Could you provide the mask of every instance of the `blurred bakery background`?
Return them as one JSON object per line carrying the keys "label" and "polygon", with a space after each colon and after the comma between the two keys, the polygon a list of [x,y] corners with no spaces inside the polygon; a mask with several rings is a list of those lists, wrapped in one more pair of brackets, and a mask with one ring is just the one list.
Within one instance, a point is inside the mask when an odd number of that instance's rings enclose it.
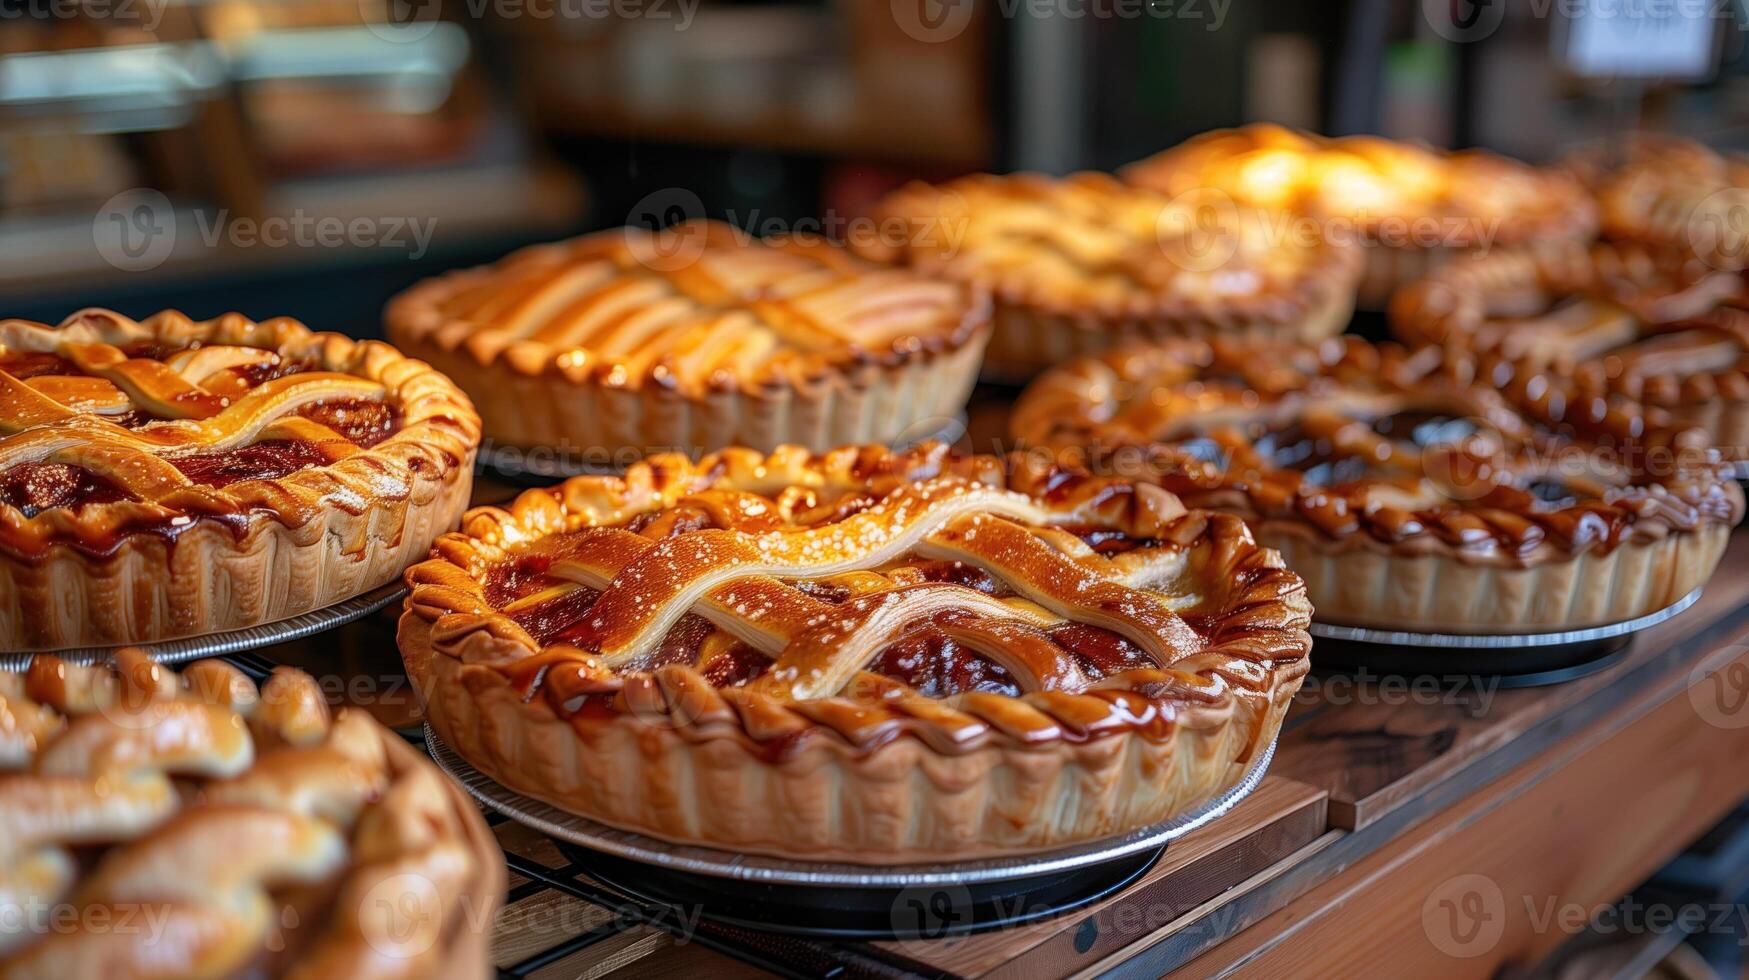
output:
{"label": "blurred bakery background", "polygon": [[[1536,161],[1633,124],[1700,138],[1724,149],[1749,145],[1749,85],[1739,4],[1705,3],[1705,39],[1679,38],[1664,52],[1583,40],[1566,3],[1465,0],[989,0],[0,0],[0,287],[8,314],[55,321],[78,307],[101,303],[138,316],[173,305],[199,318],[235,308],[253,316],[291,314],[319,327],[372,335],[387,297],[432,271],[496,258],[513,246],[603,227],[705,214],[749,227],[832,231],[902,180],[988,170],[1113,168],[1209,128],[1265,119],[1332,133],[1374,132],[1450,146],[1485,146]],[[1688,58],[1656,82],[1624,80],[1619,61],[1638,57]]]}

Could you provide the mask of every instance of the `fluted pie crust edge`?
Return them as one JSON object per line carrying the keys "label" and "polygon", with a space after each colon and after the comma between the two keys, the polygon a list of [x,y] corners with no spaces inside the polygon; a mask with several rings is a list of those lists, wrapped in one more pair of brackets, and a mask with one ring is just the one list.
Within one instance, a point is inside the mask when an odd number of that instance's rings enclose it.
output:
{"label": "fluted pie crust edge", "polygon": [[[934,335],[916,337],[906,350],[856,352],[814,359],[805,377],[730,380],[690,392],[665,381],[658,370],[623,371],[610,362],[588,363],[567,346],[526,340],[486,354],[473,352],[442,307],[449,297],[489,284],[506,263],[563,252],[580,240],[531,246],[490,265],[452,271],[419,283],[391,300],[384,312],[386,334],[401,349],[432,364],[472,395],[490,440],[510,449],[552,451],[596,467],[621,468],[646,455],[672,451],[696,457],[730,444],[765,450],[789,443],[823,449],[844,443],[901,441],[937,431],[963,413],[991,335],[989,296],[969,289],[958,322]],[[806,247],[831,251],[837,248],[820,242]]]}
{"label": "fluted pie crust edge", "polygon": [[[1129,695],[1122,713],[1092,694],[1038,693],[1019,699],[989,695],[939,715],[917,715],[845,701],[833,723],[762,694],[690,681],[684,668],[664,667],[626,682],[611,721],[576,728],[540,698],[525,698],[500,669],[537,654],[520,628],[487,605],[476,571],[506,538],[536,537],[600,515],[625,517],[662,484],[708,481],[714,487],[861,485],[856,471],[933,469],[1048,482],[1052,475],[1025,476],[994,457],[949,458],[941,445],[901,453],[856,446],[816,456],[785,446],[769,456],[733,449],[693,464],[671,455],[632,467],[624,478],[579,477],[549,491],[530,491],[505,510],[480,507],[438,545],[438,557],[408,571],[411,587],[396,637],[431,727],[471,764],[513,790],[616,827],[680,843],[804,859],[870,863],[932,861],[1034,851],[1118,834],[1163,821],[1217,796],[1240,782],[1263,747],[1271,743],[1308,667],[1310,609],[1298,580],[1234,518],[1185,511],[1156,488],[1103,498],[1094,506],[1132,510],[1135,521],[1159,523],[1169,513],[1174,539],[1197,550],[1229,577],[1223,640],[1174,664],[1156,690]],[[864,738],[881,724],[896,726],[888,737]]]}
{"label": "fluted pie crust edge", "polygon": [[407,566],[425,556],[438,535],[454,527],[468,506],[480,423],[465,395],[438,372],[382,343],[317,332],[285,317],[257,323],[235,313],[199,322],[171,310],[138,322],[105,310],[85,310],[51,329],[22,321],[0,321],[0,331],[35,331],[62,340],[152,344],[177,349],[196,344],[231,344],[272,349],[292,357],[312,357],[326,369],[378,381],[393,393],[402,417],[398,432],[350,458],[269,481],[244,481],[213,493],[235,499],[240,512],[221,518],[196,516],[171,536],[132,528],[129,521],[163,522],[176,515],[148,513],[149,504],[89,504],[77,514],[57,507],[28,518],[8,507],[0,512],[0,622],[0,650],[48,650],[148,642],[234,630],[299,615],[392,582]]}
{"label": "fluted pie crust edge", "polygon": [[[1568,547],[1545,540],[1528,552],[1514,551],[1502,541],[1477,541],[1478,523],[1461,509],[1441,519],[1383,508],[1376,512],[1356,511],[1335,495],[1297,495],[1265,478],[1254,482],[1229,480],[1218,468],[1166,444],[1137,444],[1105,427],[1126,382],[1139,383],[1161,365],[1195,364],[1204,355],[1186,343],[1122,348],[1066,364],[1035,381],[1016,406],[1011,434],[1023,445],[1075,465],[1132,478],[1158,480],[1191,506],[1237,515],[1249,523],[1259,543],[1280,553],[1285,564],[1303,578],[1320,622],[1419,632],[1486,633],[1550,632],[1624,621],[1662,610],[1705,584],[1722,558],[1732,527],[1744,517],[1744,491],[1716,465],[1696,464],[1655,487],[1630,487],[1614,502],[1630,522],[1626,540],[1615,547]],[[1496,393],[1484,388],[1474,391],[1488,418],[1512,411]],[[1374,369],[1386,373],[1406,365],[1382,360]],[[1367,353],[1377,349],[1353,339],[1347,346]],[[1413,360],[1433,363],[1424,351]]]}

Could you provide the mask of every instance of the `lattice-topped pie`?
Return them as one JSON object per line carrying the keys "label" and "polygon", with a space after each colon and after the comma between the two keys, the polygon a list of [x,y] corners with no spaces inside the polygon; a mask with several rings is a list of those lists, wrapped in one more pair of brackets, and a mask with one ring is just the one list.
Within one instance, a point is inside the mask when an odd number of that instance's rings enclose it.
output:
{"label": "lattice-topped pie", "polygon": [[1397,286],[1421,276],[1428,268],[1464,251],[1588,238],[1596,228],[1595,206],[1581,184],[1564,171],[1540,169],[1480,150],[1447,154],[1415,144],[1369,136],[1327,138],[1266,123],[1207,133],[1124,169],[1121,176],[1132,183],[1171,195],[1218,190],[1240,204],[1306,216],[1326,224],[1332,237],[1365,245],[1368,267],[1360,292],[1363,304],[1381,306]]}
{"label": "lattice-topped pie", "polygon": [[479,508],[438,544],[438,558],[415,567],[398,641],[432,727],[472,763],[508,786],[611,825],[682,842],[795,857],[879,863],[1026,851],[1116,834],[1169,818],[1235,784],[1273,736],[1307,668],[1309,610],[1300,582],[1234,518],[1189,510],[1160,488],[995,457],[957,457],[935,443],[905,453],[855,446],[816,456],[790,446],[765,456],[737,448],[692,464],[678,455],[656,457],[617,478],[585,477],[523,495],[509,509]]}
{"label": "lattice-topped pie", "polygon": [[315,333],[286,318],[255,323],[235,314],[202,323],[168,312],[139,323],[105,310],[85,310],[56,327],[19,320],[0,321],[0,649],[44,649],[151,641],[249,626],[307,612],[390,582],[458,520],[467,503],[479,422],[465,399],[442,375],[383,344]]}
{"label": "lattice-topped pie", "polygon": [[1586,430],[1601,427],[1629,435],[1635,427],[1696,427],[1730,458],[1749,458],[1749,284],[1741,273],[1721,271],[1695,259],[1627,244],[1499,253],[1449,266],[1397,294],[1391,309],[1394,329],[1405,341],[1478,351],[1507,361],[1491,366],[1491,381],[1537,418]]}
{"label": "lattice-topped pie", "polygon": [[881,227],[906,230],[857,244],[870,258],[906,264],[928,274],[992,288],[996,299],[996,332],[986,358],[986,370],[997,376],[1024,377],[1073,355],[1099,350],[1125,339],[1212,335],[1250,335],[1313,340],[1340,332],[1351,316],[1360,253],[1327,242],[1315,232],[1297,236],[1262,212],[1189,198],[1178,200],[1127,187],[1105,174],[1083,173],[1060,179],[1033,174],[971,176],[936,186],[915,183],[891,195],[877,210]]}
{"label": "lattice-topped pie", "polygon": [[419,753],[357,709],[331,715],[314,678],[282,667],[260,687],[223,661],[202,661],[177,674],[126,648],[114,667],[80,667],[39,655],[24,674],[0,673],[0,898],[9,920],[0,937],[0,975],[10,978],[145,977],[430,978],[487,976],[487,930],[505,883],[504,861],[476,808]]}
{"label": "lattice-topped pie", "polygon": [[1085,458],[1095,469],[1156,480],[1192,505],[1239,515],[1304,578],[1321,621],[1427,632],[1549,631],[1624,620],[1667,607],[1707,581],[1744,509],[1743,494],[1710,454],[1676,432],[1595,433],[1598,443],[1576,442],[1524,419],[1495,389],[1475,383],[1470,361],[1344,338],[1313,347],[1189,342],[1126,349],[1071,363],[1038,379],[1019,401],[1013,419],[1014,436],[1059,458]]}
{"label": "lattice-topped pie", "polygon": [[722,223],[699,221],[658,232],[625,228],[519,251],[495,265],[456,272],[420,284],[391,302],[386,315],[390,339],[448,373],[477,400],[489,438],[512,447],[557,449],[579,463],[622,467],[647,452],[673,449],[695,455],[730,444],[766,448],[789,441],[821,448],[852,440],[887,441],[939,428],[961,414],[989,333],[989,299],[975,290],[871,265],[824,241],[763,242]]}

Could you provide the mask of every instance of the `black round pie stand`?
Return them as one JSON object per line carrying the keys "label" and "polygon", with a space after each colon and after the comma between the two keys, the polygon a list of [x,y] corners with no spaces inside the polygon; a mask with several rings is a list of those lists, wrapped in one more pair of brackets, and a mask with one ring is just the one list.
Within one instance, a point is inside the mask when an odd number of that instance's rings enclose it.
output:
{"label": "black round pie stand", "polygon": [[1417,647],[1328,638],[1315,638],[1312,656],[1314,672],[1321,674],[1355,674],[1367,671],[1397,677],[1488,678],[1503,688],[1531,687],[1562,683],[1604,670],[1625,658],[1634,637],[1629,635],[1569,644],[1500,649],[1495,651]]}
{"label": "black round pie stand", "polygon": [[1459,635],[1425,634],[1313,623],[1312,667],[1319,674],[1360,674],[1372,672],[1394,677],[1433,678],[1468,681],[1481,677],[1503,687],[1526,687],[1562,683],[1606,669],[1625,657],[1637,633],[1680,614],[1699,599],[1701,592],[1698,588],[1670,606],[1633,620],[1555,633],[1497,635]]}
{"label": "black round pie stand", "polygon": [[559,850],[590,878],[638,902],[732,927],[796,936],[860,940],[935,939],[1015,926],[1064,913],[1112,895],[1142,877],[1166,851],[1167,844],[1104,862],[1050,874],[1005,880],[904,888],[819,886],[744,881],[663,868],[598,852],[572,843],[556,841]]}

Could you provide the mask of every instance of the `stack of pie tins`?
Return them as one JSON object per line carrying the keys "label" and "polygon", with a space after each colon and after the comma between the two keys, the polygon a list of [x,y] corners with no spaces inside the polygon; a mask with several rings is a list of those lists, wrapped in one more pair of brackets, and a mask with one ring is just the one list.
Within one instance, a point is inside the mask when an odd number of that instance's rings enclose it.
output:
{"label": "stack of pie tins", "polygon": [[[1041,377],[1020,399],[1013,416],[1013,435],[1042,457],[1157,483],[1190,505],[1240,516],[1305,582],[1320,623],[1413,636],[1568,636],[1657,615],[1688,600],[1711,576],[1744,509],[1744,496],[1702,430],[1661,424],[1622,401],[1573,425],[1545,384],[1501,385],[1497,375],[1514,364],[1430,347],[1419,350],[1341,338],[1311,346],[1187,342],[1127,348],[1065,365]],[[1492,259],[1452,265],[1452,277]]]}

